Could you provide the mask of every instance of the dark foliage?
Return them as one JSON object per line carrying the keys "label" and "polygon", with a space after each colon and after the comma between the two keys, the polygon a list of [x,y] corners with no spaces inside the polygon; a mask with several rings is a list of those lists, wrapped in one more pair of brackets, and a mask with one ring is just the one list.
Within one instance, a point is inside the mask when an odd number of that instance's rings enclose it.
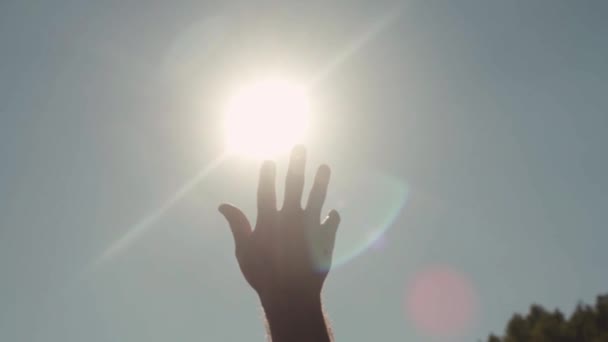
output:
{"label": "dark foliage", "polygon": [[549,311],[538,305],[532,305],[527,315],[515,314],[508,323],[503,336],[489,335],[487,342],[608,342],[608,294],[597,296],[595,305],[587,305],[580,302],[570,317],[566,317],[559,310]]}

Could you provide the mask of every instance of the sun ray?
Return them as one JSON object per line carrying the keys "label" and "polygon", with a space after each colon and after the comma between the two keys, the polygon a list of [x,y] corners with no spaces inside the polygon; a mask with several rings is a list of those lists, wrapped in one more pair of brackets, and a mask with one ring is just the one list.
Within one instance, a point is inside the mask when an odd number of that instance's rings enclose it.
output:
{"label": "sun ray", "polygon": [[385,30],[391,25],[397,21],[401,14],[404,8],[404,4],[400,4],[399,6],[389,11],[376,21],[369,26],[366,30],[347,45],[331,60],[320,70],[316,74],[311,81],[311,85],[318,83],[325,79],[331,73],[337,68]]}
{"label": "sun ray", "polygon": [[[155,210],[146,215],[134,225],[126,229],[126,233],[121,237],[110,245],[107,249],[87,267],[83,273],[86,273],[111,260],[122,253],[153,226],[160,218],[178,202],[189,193],[215,168],[228,157],[228,151],[214,160],[191,179],[189,180]],[[376,37],[388,27],[395,22],[400,15],[404,6],[400,5],[395,9],[391,10],[345,47],[324,67],[318,72],[308,85],[312,86],[326,78],[332,72]]]}
{"label": "sun ray", "polygon": [[145,216],[134,225],[127,229],[125,234],[109,246],[88,268],[94,268],[113,259],[121,253],[152,227],[166,212],[194,189],[207,175],[224,161],[229,156],[226,154],[222,154],[207,165],[197,174],[193,178],[189,180],[155,210]]}

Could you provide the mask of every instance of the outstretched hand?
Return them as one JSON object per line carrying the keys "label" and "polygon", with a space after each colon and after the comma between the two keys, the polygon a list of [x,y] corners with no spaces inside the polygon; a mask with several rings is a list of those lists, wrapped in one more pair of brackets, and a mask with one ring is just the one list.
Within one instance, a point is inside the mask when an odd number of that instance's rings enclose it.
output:
{"label": "outstretched hand", "polygon": [[298,146],[292,150],[286,180],[283,208],[277,209],[275,185],[276,171],[275,162],[265,161],[261,168],[257,197],[258,207],[257,221],[253,230],[249,221],[241,210],[229,204],[223,204],[218,208],[228,222],[234,237],[236,255],[241,271],[248,282],[258,294],[264,306],[289,305],[290,301],[318,301],[323,284],[330,268],[336,232],[340,219],[337,211],[331,211],[325,220],[321,222],[321,213],[330,177],[330,168],[325,164],[318,168],[306,207],[302,208],[301,201],[304,185],[306,154],[304,147]]}

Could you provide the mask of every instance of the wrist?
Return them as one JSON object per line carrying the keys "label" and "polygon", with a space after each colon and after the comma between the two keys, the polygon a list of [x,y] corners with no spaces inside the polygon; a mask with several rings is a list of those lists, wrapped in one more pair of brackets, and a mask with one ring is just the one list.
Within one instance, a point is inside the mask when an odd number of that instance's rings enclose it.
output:
{"label": "wrist", "polygon": [[260,298],[266,317],[272,340],[277,342],[286,341],[302,341],[329,342],[330,340],[327,326],[325,320],[320,295],[314,295],[316,296],[286,297],[277,296]]}
{"label": "wrist", "polygon": [[260,296],[261,303],[267,315],[295,316],[302,315],[306,315],[312,313],[322,313],[322,305],[320,295],[293,296],[285,295],[274,295],[272,296]]}

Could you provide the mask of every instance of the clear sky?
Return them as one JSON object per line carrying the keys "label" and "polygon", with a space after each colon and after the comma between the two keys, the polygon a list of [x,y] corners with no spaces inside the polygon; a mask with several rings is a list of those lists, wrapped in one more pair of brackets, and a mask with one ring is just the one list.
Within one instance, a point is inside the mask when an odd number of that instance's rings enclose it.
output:
{"label": "clear sky", "polygon": [[[312,164],[326,161],[335,169],[327,206],[340,209],[343,219],[337,238],[337,265],[328,278],[324,298],[337,341],[473,341],[502,330],[513,312],[526,310],[534,302],[569,312],[579,300],[591,302],[597,294],[608,291],[608,223],[608,95],[608,1],[332,1],[79,1],[4,1],[0,7],[0,341],[148,341],[264,341],[264,332],[258,300],[242,278],[233,255],[232,237],[216,208],[221,201],[234,202],[253,216],[258,161],[235,158],[217,161],[223,150],[220,107],[231,85],[269,69],[316,80],[311,96],[315,105],[313,132],[308,144]],[[425,316],[434,304],[445,309],[441,325]],[[188,182],[194,185],[170,206],[165,203]],[[135,236],[105,258],[99,258],[126,236]],[[205,167],[209,172],[191,182]]]}

